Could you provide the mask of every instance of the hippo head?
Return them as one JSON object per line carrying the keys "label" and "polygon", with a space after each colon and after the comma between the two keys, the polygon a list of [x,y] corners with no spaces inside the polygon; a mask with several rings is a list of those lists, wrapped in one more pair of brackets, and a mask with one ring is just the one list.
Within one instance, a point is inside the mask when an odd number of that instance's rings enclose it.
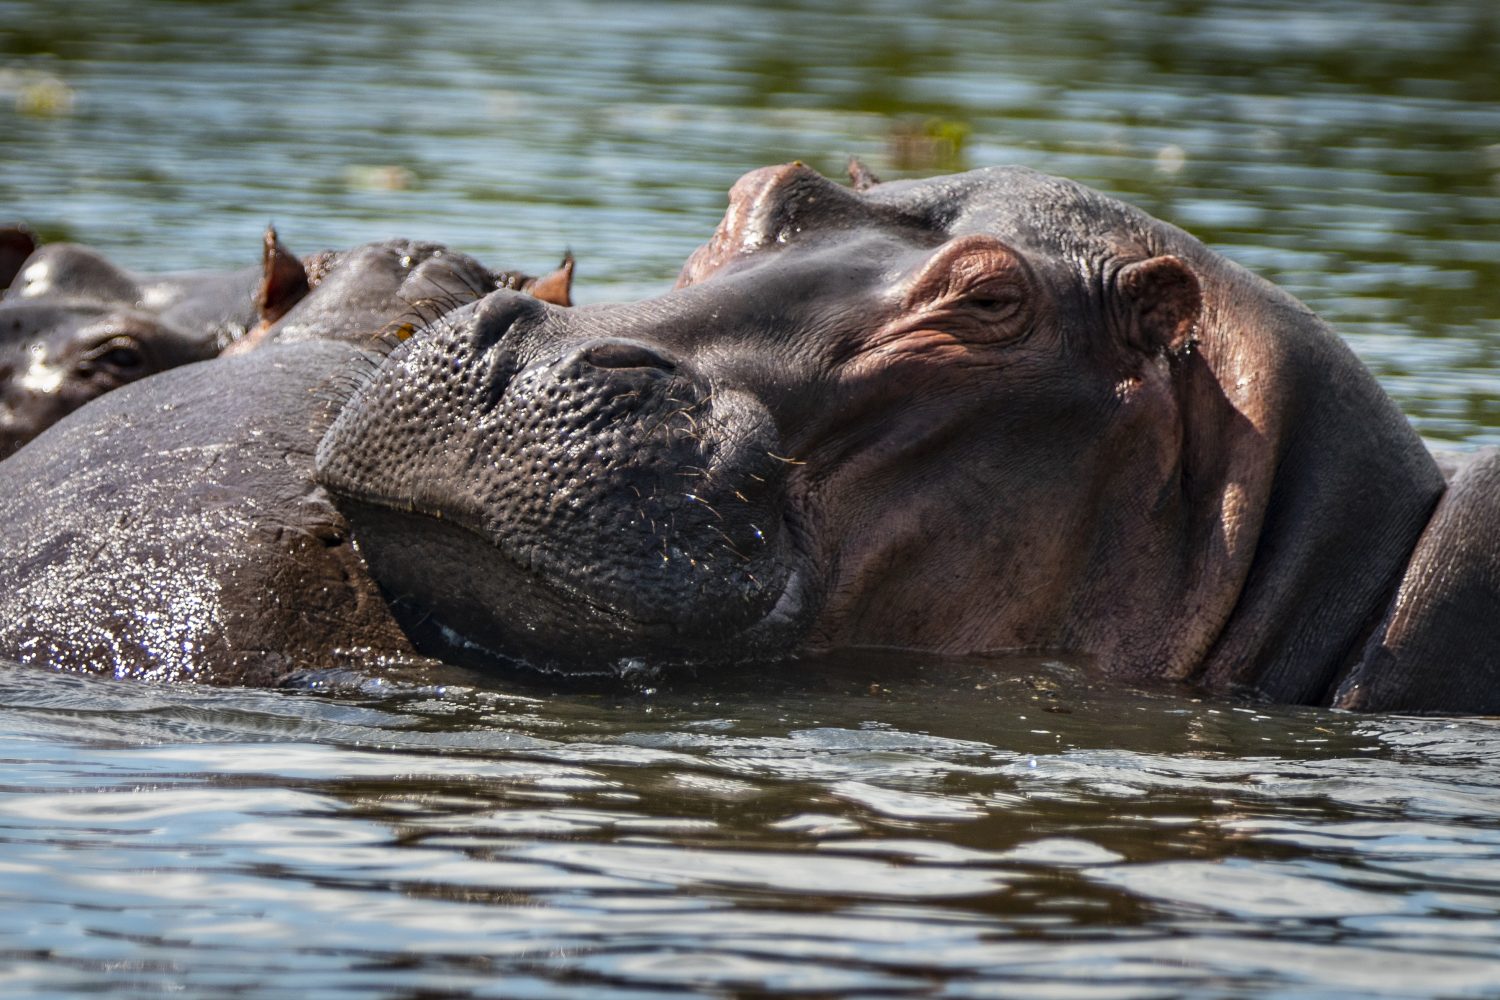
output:
{"label": "hippo head", "polygon": [[26,260],[0,304],[0,457],[4,457],[64,415],[102,393],[143,376],[207,356],[195,333],[167,320],[143,303],[143,293],[135,279],[89,248],[60,242],[42,247]]}
{"label": "hippo head", "polygon": [[385,240],[342,251],[329,251],[299,260],[276,241],[274,232],[268,233],[262,279],[258,290],[259,324],[225,353],[242,353],[270,340],[285,343],[311,339],[332,339],[377,343],[387,338],[404,339],[417,325],[499,289],[516,289],[558,305],[569,305],[574,263],[569,254],[559,269],[539,279],[516,271],[493,272],[472,257],[437,243],[400,239]]}
{"label": "hippo head", "polygon": [[49,244],[35,250],[24,260],[0,303],[0,457],[4,457],[63,416],[106,391],[166,369],[216,356],[225,345],[243,336],[259,311],[287,310],[307,289],[263,281],[258,301],[253,293],[262,270],[269,271],[275,260],[291,256],[268,229],[264,265],[234,271],[139,275],[122,269],[92,248],[68,243]]}
{"label": "hippo head", "polygon": [[[1287,385],[1302,364],[1359,368],[1299,305],[1164,223],[1076,184],[1021,169],[991,169],[937,179],[842,187],[797,164],[755,171],[735,185],[724,222],[686,264],[676,290],[649,301],[562,311],[502,290],[452,314],[397,349],[354,393],[319,446],[316,473],[349,515],[357,542],[395,606],[454,649],[484,649],[536,663],[592,670],[635,661],[717,663],[834,647],[880,645],[953,652],[1025,647],[1092,653],[1117,674],[1183,677],[1200,668],[1250,599],[1319,555],[1268,568],[1249,587],[1280,462],[1300,462],[1285,426],[1303,416]],[[1337,406],[1368,398],[1377,423],[1395,411],[1351,375]]]}

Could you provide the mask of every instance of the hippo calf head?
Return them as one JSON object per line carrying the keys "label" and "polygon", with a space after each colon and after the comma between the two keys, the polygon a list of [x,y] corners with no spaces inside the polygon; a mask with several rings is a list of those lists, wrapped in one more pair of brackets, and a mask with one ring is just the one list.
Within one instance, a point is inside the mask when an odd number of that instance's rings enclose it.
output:
{"label": "hippo calf head", "polygon": [[[840,187],[798,164],[756,171],[736,185],[720,229],[687,263],[677,289],[654,300],[565,311],[499,291],[399,347],[354,394],[318,448],[317,475],[349,513],[358,542],[388,595],[451,645],[587,669],[634,659],[728,663],[745,657],[865,644],[957,652],[1026,647],[1093,653],[1117,674],[1183,677],[1202,670],[1244,671],[1283,651],[1237,646],[1241,619],[1290,615],[1324,547],[1285,541],[1280,517],[1289,502],[1311,515],[1342,498],[1351,465],[1379,475],[1381,442],[1411,445],[1416,438],[1339,344],[1298,304],[1166,224],[1078,185],[1020,169],[995,169],[930,180]],[[1329,476],[1308,459],[1348,415],[1382,428],[1368,454],[1340,454]],[[1314,631],[1337,646],[1369,611],[1363,604],[1342,617],[1323,615]],[[1295,384],[1305,369],[1339,376],[1318,400]]]}

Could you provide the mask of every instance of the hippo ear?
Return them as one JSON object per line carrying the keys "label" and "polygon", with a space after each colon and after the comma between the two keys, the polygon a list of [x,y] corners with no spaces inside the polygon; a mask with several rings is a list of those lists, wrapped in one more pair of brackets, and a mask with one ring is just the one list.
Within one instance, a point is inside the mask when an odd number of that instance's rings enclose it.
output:
{"label": "hippo ear", "polygon": [[261,324],[268,326],[281,318],[309,292],[308,276],[303,264],[279,239],[274,227],[268,225],[264,237],[262,278],[256,294],[256,303]]}
{"label": "hippo ear", "polygon": [[1159,256],[1127,265],[1119,273],[1116,285],[1122,300],[1123,335],[1129,344],[1144,353],[1152,354],[1177,352],[1189,344],[1197,327],[1202,307],[1201,287],[1196,275],[1183,261],[1173,256]]}
{"label": "hippo ear", "polygon": [[880,179],[860,160],[856,157],[850,157],[847,166],[847,171],[854,191],[864,192],[881,183]]}
{"label": "hippo ear", "polygon": [[561,306],[572,306],[571,289],[575,266],[575,259],[570,251],[565,253],[563,260],[557,269],[546,275],[531,280],[523,285],[523,289],[539,300]]}
{"label": "hippo ear", "polygon": [[26,259],[36,250],[38,243],[36,236],[29,229],[19,225],[0,226],[0,291],[9,286],[14,280]]}

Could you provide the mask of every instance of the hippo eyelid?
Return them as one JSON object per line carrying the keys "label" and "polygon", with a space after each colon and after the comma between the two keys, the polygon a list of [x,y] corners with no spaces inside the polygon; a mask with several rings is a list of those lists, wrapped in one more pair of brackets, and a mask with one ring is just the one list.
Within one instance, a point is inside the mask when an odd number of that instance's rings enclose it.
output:
{"label": "hippo eyelid", "polygon": [[141,343],[135,338],[126,334],[115,334],[84,352],[80,359],[81,365],[92,365],[103,362],[119,368],[136,367],[145,361]]}
{"label": "hippo eyelid", "polygon": [[972,288],[960,292],[954,305],[976,310],[998,319],[1021,310],[1026,298],[1024,285],[1010,278],[1003,278],[995,281],[983,282]]}
{"label": "hippo eyelid", "polygon": [[909,310],[949,307],[967,300],[972,303],[1003,300],[1018,303],[1023,300],[1030,283],[1029,270],[1020,254],[999,240],[982,234],[958,237],[944,245],[925,262],[909,284],[905,298],[905,307]]}

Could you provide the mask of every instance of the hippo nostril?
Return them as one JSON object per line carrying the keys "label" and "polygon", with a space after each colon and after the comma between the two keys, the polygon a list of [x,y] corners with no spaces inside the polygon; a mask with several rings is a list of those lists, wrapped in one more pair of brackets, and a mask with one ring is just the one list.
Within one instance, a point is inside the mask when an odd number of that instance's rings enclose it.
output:
{"label": "hippo nostril", "polygon": [[677,368],[676,363],[646,346],[628,341],[602,341],[586,348],[582,353],[582,359],[595,367],[605,369],[650,368],[671,372]]}

